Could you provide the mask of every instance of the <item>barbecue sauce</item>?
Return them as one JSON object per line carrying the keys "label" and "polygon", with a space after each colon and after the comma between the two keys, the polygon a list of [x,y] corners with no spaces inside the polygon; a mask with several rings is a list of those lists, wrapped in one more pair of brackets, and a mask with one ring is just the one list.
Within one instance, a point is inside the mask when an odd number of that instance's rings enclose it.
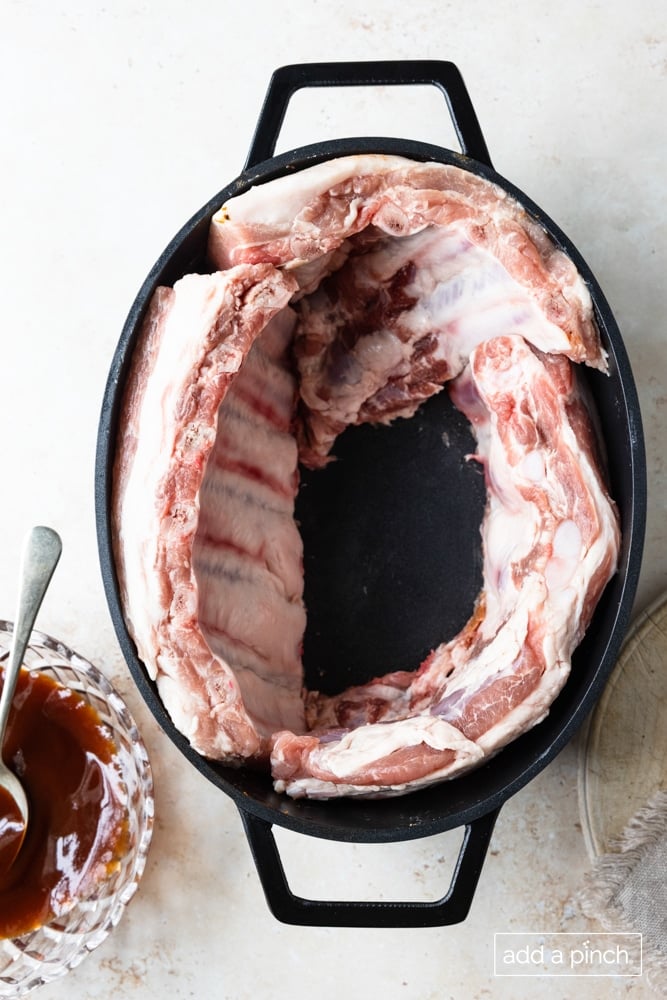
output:
{"label": "barbecue sauce", "polygon": [[7,871],[10,866],[16,858],[23,834],[24,827],[22,815],[13,797],[4,787],[0,787],[0,873]]}
{"label": "barbecue sauce", "polygon": [[14,937],[27,932],[66,912],[76,900],[87,895],[115,869],[127,847],[127,814],[118,797],[119,776],[113,743],[106,733],[99,715],[78,693],[37,672],[20,671],[4,745],[4,758],[22,783],[28,799],[30,815],[25,839],[13,864],[7,869],[2,860],[13,852],[16,818],[8,808],[13,800],[0,797],[0,938]]}

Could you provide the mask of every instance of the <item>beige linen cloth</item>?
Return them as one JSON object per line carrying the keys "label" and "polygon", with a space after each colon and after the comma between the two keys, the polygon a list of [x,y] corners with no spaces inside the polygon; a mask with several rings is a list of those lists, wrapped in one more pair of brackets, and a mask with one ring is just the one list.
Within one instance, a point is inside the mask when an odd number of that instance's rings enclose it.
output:
{"label": "beige linen cloth", "polygon": [[584,912],[612,932],[628,931],[642,934],[643,979],[661,996],[667,997],[667,593],[662,594],[638,617],[630,630],[615,669],[590,721],[580,773],[582,820],[592,837],[589,846],[594,861],[578,899]]}
{"label": "beige linen cloth", "polygon": [[585,914],[596,919],[609,931],[625,930],[642,933],[643,976],[660,995],[667,996],[667,791],[659,791],[631,819],[619,839],[610,845],[610,851],[597,858],[580,895],[580,901]]}

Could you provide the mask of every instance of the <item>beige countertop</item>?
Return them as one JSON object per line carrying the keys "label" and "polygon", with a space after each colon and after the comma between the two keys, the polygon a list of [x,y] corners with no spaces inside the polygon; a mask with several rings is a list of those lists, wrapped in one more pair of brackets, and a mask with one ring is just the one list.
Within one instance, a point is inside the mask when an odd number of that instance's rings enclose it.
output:
{"label": "beige countertop", "polygon": [[[643,408],[649,472],[647,544],[636,606],[638,611],[667,587],[665,443],[667,436],[667,364],[665,360],[667,16],[661,0],[597,3],[586,0],[449,3],[332,0],[163,3],[2,0],[0,42],[2,239],[0,243],[2,353],[0,419],[3,434],[2,549],[0,564],[0,618],[12,619],[21,538],[32,523],[49,523],[63,535],[64,552],[37,627],[61,639],[99,666],[125,695],[149,748],[156,781],[156,826],[145,877],[118,928],[75,972],[36,993],[45,1000],[214,997],[229,1000],[383,995],[386,999],[650,996],[643,979],[540,979],[493,976],[494,932],[586,932],[598,926],[582,915],[575,897],[589,863],[577,804],[577,741],[502,808],[469,917],[459,926],[424,930],[369,930],[289,927],[276,922],[267,909],[235,805],[188,765],[155,723],[134,687],[115,638],[102,587],[95,536],[93,481],[97,424],[107,372],[127,312],[144,277],[170,238],[195,211],[240,172],[271,71],[283,63],[333,59],[430,58],[453,60],[463,73],[497,170],[537,202],[571,238],[597,277],[622,328]],[[448,883],[461,831],[412,842],[369,847],[320,841],[277,830],[292,888],[307,895],[438,898]],[[457,146],[441,97],[433,88],[299,93],[290,106],[279,149],[339,135],[391,134]]]}

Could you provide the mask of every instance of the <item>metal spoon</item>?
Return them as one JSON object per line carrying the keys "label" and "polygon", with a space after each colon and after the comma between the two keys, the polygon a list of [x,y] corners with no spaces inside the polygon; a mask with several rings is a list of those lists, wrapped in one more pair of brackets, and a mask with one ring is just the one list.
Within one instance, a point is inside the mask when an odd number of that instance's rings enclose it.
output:
{"label": "metal spoon", "polygon": [[3,760],[4,739],[12,701],[20,669],[37,614],[62,551],[62,543],[57,533],[48,527],[37,526],[31,530],[24,542],[20,573],[20,587],[9,658],[4,674],[4,681],[0,698],[0,803],[8,806],[9,819],[7,826],[12,835],[0,853],[0,870],[8,870],[15,860],[24,838],[28,823],[29,810],[26,794],[19,780]]}

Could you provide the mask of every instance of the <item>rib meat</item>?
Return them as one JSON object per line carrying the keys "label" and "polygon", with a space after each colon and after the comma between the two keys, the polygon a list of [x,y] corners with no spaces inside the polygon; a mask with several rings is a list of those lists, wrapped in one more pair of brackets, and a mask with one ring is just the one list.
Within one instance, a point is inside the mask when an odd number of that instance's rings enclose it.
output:
{"label": "rib meat", "polygon": [[324,464],[337,435],[348,426],[363,423],[388,423],[397,417],[411,417],[419,405],[461,372],[474,348],[496,332],[519,334],[536,347],[553,352],[569,352],[569,343],[561,328],[546,318],[527,288],[516,282],[488,249],[480,248],[456,230],[431,225],[415,235],[399,239],[384,238],[366,252],[350,254],[343,265],[296,305],[299,321],[295,343],[303,417],[299,429],[301,462],[313,468]]}
{"label": "rib meat", "polygon": [[[236,761],[266,754],[266,732],[281,718],[297,727],[303,714],[289,657],[276,657],[270,673],[256,672],[262,690],[249,695],[250,683],[244,684],[248,707],[234,669],[235,648],[227,661],[220,646],[208,644],[200,623],[201,613],[211,632],[218,619],[208,610],[206,582],[214,580],[216,590],[234,577],[251,576],[251,556],[246,557],[243,569],[214,563],[207,550],[215,547],[206,516],[202,519],[193,568],[193,552],[199,524],[200,491],[208,458],[214,446],[220,408],[258,337],[287,305],[297,283],[269,265],[243,265],[218,274],[185,276],[172,289],[159,288],[153,297],[135,349],[124,396],[116,453],[112,515],[116,566],[126,622],[139,652],[175,724],[201,754]],[[299,589],[294,583],[294,568],[301,556],[293,524],[266,557],[272,568],[264,590],[275,600],[283,578],[290,629],[300,628]],[[293,389],[281,382],[272,400],[282,419],[280,435],[286,436],[291,413]],[[274,475],[295,491],[296,451],[283,445],[284,465]],[[271,712],[265,705],[270,687],[279,706],[273,725],[257,727]],[[273,522],[287,523],[290,518],[290,499],[285,496]],[[229,498],[234,473],[230,473],[221,488]],[[214,472],[207,476],[206,488],[216,496]],[[278,630],[277,644],[289,647],[290,641]],[[239,585],[238,595],[242,602],[249,592]],[[243,504],[245,524],[252,500]],[[237,643],[246,633],[233,627]],[[252,379],[242,379],[249,396]],[[279,319],[278,341],[285,324]],[[291,695],[294,708],[284,707]],[[290,550],[281,560],[281,548]]]}
{"label": "rib meat", "polygon": [[455,166],[437,163],[419,163],[396,156],[362,155],[335,159],[256,187],[228,201],[212,218],[208,249],[215,266],[222,268],[245,262],[269,262],[294,272],[304,292],[315,290],[326,275],[338,269],[350,253],[350,238],[362,233],[362,242],[377,234],[396,238],[413,235],[431,226],[444,228],[492,255],[512,279],[529,293],[548,322],[558,328],[560,347],[572,360],[604,368],[605,362],[593,316],[589,292],[571,260],[556,247],[540,225],[501,188],[479,176]]}
{"label": "rib meat", "polygon": [[[173,720],[200,753],[233,764],[270,760],[276,788],[293,796],[392,795],[460,774],[542,719],[568,676],[570,658],[616,565],[619,541],[617,517],[601,476],[592,423],[578,387],[574,362],[607,369],[588,292],[575,267],[517,202],[495,185],[458,167],[382,156],[355,156],[331,161],[259,186],[227,202],[213,218],[208,248],[216,273],[190,276],[155,293],[135,348],[122,406],[114,479],[112,524],[121,597],[128,628]],[[350,425],[407,417],[445,385],[474,429],[489,496],[483,526],[484,586],[471,619],[458,636],[435,649],[415,671],[394,671],[334,696],[302,691],[301,646],[304,628],[302,544],[293,516],[299,464],[322,467],[337,436]]]}
{"label": "rib meat", "polygon": [[209,456],[199,493],[200,513],[193,548],[193,563],[199,598],[199,627],[213,653],[233,669],[245,708],[263,738],[269,737],[278,726],[301,731],[304,727],[300,649],[304,630],[302,543],[294,518],[294,503],[298,484],[296,439],[291,431],[296,388],[288,357],[295,317],[287,307],[274,317],[253,344],[236,378],[232,381],[219,408],[215,442]]}
{"label": "rib meat", "polygon": [[602,590],[615,569],[619,540],[618,518],[600,476],[591,433],[579,433],[589,420],[568,359],[546,357],[515,335],[487,340],[476,347],[463,374],[452,385],[453,400],[471,421],[479,442],[476,457],[484,466],[489,500],[483,526],[484,592],[472,620],[455,639],[435,650],[416,673],[392,674],[334,697],[310,696],[309,734],[278,733],[273,740],[272,765],[278,788],[294,796],[375,795],[396,794],[459,774],[542,720],[569,674],[571,654],[583,635]]}

